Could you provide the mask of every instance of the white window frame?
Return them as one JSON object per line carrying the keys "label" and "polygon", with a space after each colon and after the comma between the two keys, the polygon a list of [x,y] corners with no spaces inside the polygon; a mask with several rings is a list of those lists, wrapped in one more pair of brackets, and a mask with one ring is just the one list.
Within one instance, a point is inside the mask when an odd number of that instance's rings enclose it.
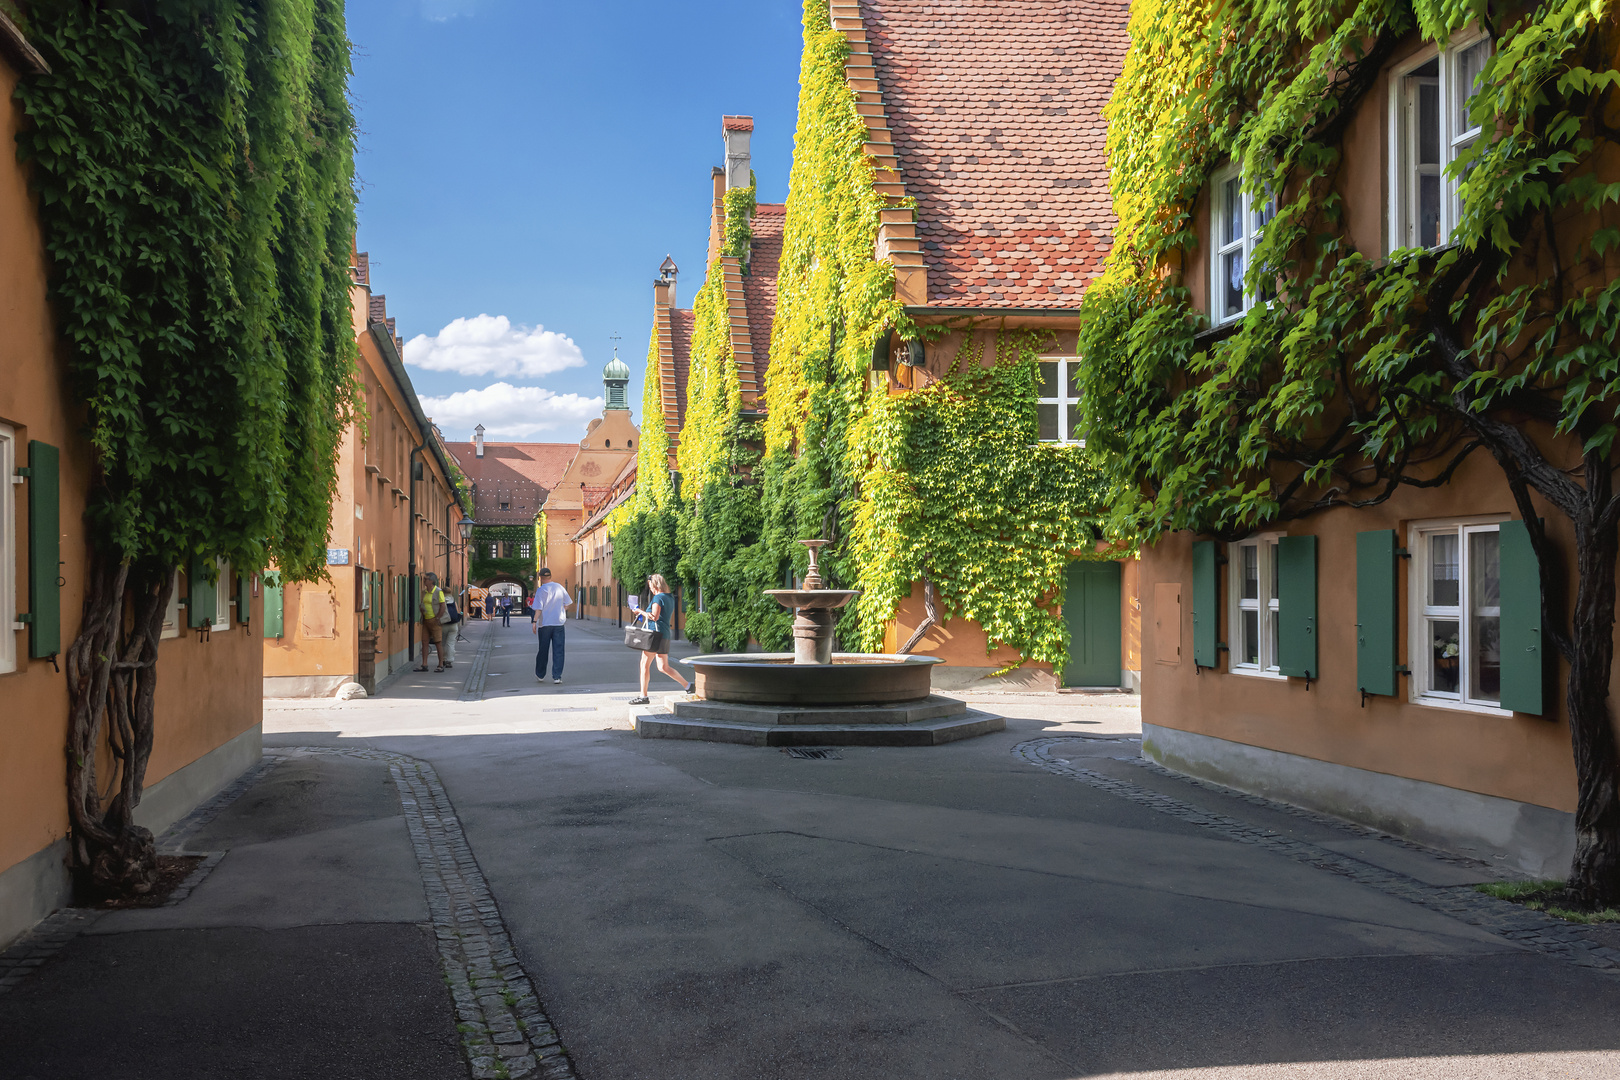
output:
{"label": "white window frame", "polygon": [[16,437],[14,427],[0,423],[0,483],[4,483],[4,497],[0,499],[0,628],[0,674],[15,672],[18,667],[18,632],[26,628],[17,619],[17,517],[16,510],[17,492],[20,485],[16,484]]}
{"label": "white window frame", "polygon": [[160,633],[160,640],[180,637],[182,631],[179,581],[180,572],[177,568],[172,575],[170,600],[165,612],[163,627]]}
{"label": "white window frame", "polygon": [[[1274,532],[1255,535],[1228,545],[1229,672],[1236,674],[1284,680],[1273,639],[1279,611],[1276,583],[1278,543],[1284,533]],[[1239,659],[1242,651],[1244,612],[1257,611],[1258,663],[1251,663]],[[1258,584],[1256,598],[1242,597],[1246,550],[1255,550]]]}
{"label": "white window frame", "polygon": [[[1056,363],[1057,367],[1056,396],[1037,396],[1037,406],[1054,404],[1057,408],[1058,430],[1059,437],[1055,439],[1038,438],[1039,443],[1045,445],[1065,445],[1085,447],[1085,439],[1069,437],[1072,429],[1071,410],[1078,416],[1081,400],[1079,393],[1072,390],[1072,381],[1079,372],[1080,357],[1072,355],[1039,356],[1040,364]],[[1037,383],[1037,395],[1041,391]]]}
{"label": "white window frame", "polygon": [[[1229,313],[1224,311],[1225,281],[1223,263],[1228,254],[1241,253],[1245,275],[1252,264],[1253,254],[1264,226],[1275,214],[1275,199],[1268,199],[1257,209],[1252,203],[1252,197],[1242,190],[1240,168],[1234,163],[1223,168],[1213,175],[1210,190],[1210,243],[1209,312],[1211,325],[1220,325],[1240,318],[1261,301],[1259,295],[1245,287],[1240,309]],[[1238,181],[1243,220],[1240,224],[1238,239],[1223,242],[1229,217],[1224,196],[1229,182]]]}
{"label": "white window frame", "polygon": [[1418,83],[1408,81],[1414,71],[1437,60],[1438,134],[1440,191],[1436,247],[1446,246],[1461,214],[1456,182],[1445,175],[1457,157],[1483,134],[1482,126],[1463,128],[1459,114],[1469,96],[1461,85],[1461,61],[1464,53],[1484,41],[1490,51],[1489,34],[1472,26],[1456,35],[1444,50],[1431,45],[1413,55],[1391,72],[1389,86],[1389,208],[1389,250],[1422,247],[1420,233],[1420,185],[1416,183],[1418,147]]}
{"label": "white window frame", "polygon": [[[1496,703],[1469,698],[1471,647],[1469,534],[1499,531],[1500,523],[1510,519],[1504,514],[1413,522],[1408,529],[1409,573],[1408,587],[1409,699],[1419,705],[1510,717],[1513,713]],[[1425,541],[1434,534],[1454,531],[1458,534],[1459,602],[1456,606],[1437,606],[1428,604],[1430,545]],[[1459,628],[1458,691],[1454,693],[1432,689],[1429,683],[1430,619],[1455,619]]]}
{"label": "white window frame", "polygon": [[211,622],[211,630],[228,630],[232,623],[231,609],[234,598],[229,588],[230,578],[230,562],[216,557],[215,608]]}

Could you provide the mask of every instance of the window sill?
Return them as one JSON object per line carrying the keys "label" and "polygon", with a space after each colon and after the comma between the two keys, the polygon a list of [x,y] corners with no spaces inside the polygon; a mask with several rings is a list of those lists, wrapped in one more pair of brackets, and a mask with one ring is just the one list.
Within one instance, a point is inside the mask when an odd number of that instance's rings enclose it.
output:
{"label": "window sill", "polygon": [[1454,699],[1418,695],[1409,699],[1412,704],[1427,708],[1463,712],[1472,714],[1502,717],[1511,717],[1515,715],[1513,711],[1490,705],[1476,704]]}
{"label": "window sill", "polygon": [[1277,682],[1287,682],[1288,677],[1277,671],[1268,671],[1253,667],[1239,667],[1235,666],[1229,669],[1229,674],[1238,675]]}

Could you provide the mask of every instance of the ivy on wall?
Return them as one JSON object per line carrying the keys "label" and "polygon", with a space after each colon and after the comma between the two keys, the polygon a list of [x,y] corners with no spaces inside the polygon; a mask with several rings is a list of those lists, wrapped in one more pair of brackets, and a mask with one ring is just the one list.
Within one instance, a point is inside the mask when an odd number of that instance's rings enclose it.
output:
{"label": "ivy on wall", "polygon": [[[267,6],[228,0],[111,1],[30,5],[26,29],[52,70],[20,80],[15,95],[28,120],[17,138],[37,200],[59,342],[96,460],[87,512],[92,563],[65,569],[87,581],[82,624],[65,657],[69,689],[68,788],[73,863],[82,884],[99,891],[144,893],[157,877],[151,833],[133,822],[153,741],[158,642],[177,567],[209,575],[218,556],[248,574],[274,561],[287,581],[322,578],[341,434],[359,412],[349,268],[354,227],[353,122],[346,94],[350,60],[341,0],[291,0]],[[110,747],[114,776],[97,777],[98,761]]]}
{"label": "ivy on wall", "polygon": [[[1106,270],[1084,299],[1080,346],[1086,419],[1115,493],[1115,519],[1151,538],[1178,528],[1232,539],[1274,522],[1379,505],[1403,487],[1441,487],[1470,454],[1493,459],[1538,559],[1544,608],[1540,631],[1568,666],[1566,699],[1578,785],[1573,893],[1580,904],[1620,903],[1620,751],[1608,711],[1620,502],[1612,484],[1620,453],[1620,33],[1615,4],[1606,0],[1503,4],[1474,0],[1393,0],[1383,3],[1148,0],[1132,6],[1129,53],[1108,112],[1111,186],[1120,223]],[[1488,32],[1491,50],[1465,103],[1446,101],[1482,132],[1444,172],[1442,198],[1454,186],[1458,220],[1434,249],[1359,250],[1351,221],[1384,209],[1355,203],[1345,167],[1363,143],[1346,137],[1358,115],[1380,120],[1377,94],[1396,58],[1423,44],[1442,50],[1470,24]],[[1216,335],[1180,278],[1186,260],[1209,258],[1195,231],[1196,204],[1217,166],[1238,162],[1247,199],[1277,205],[1245,267],[1244,291],[1268,297]],[[1550,515],[1563,514],[1573,552],[1560,552]]]}
{"label": "ivy on wall", "polygon": [[[1104,484],[1083,449],[1036,446],[1035,379],[1043,336],[1021,331],[996,332],[988,364],[967,336],[953,374],[926,390],[890,397],[886,384],[870,385],[870,359],[878,337],[897,331],[907,339],[921,334],[895,297],[892,265],[872,256],[885,202],[874,189],[873,165],[865,153],[867,130],[843,74],[849,43],[830,23],[825,2],[805,3],[799,110],[762,423],[743,421],[720,266],[714,266],[696,300],[688,410],[679,448],[683,495],[677,507],[680,579],[703,603],[687,628],[705,646],[739,650],[752,639],[769,650],[789,647],[791,614],[761,592],[784,585],[807,567],[801,537],[834,540],[820,561],[830,587],[862,588],[861,602],[846,609],[837,630],[843,647],[877,651],[898,604],[925,573],[936,583],[945,613],[977,620],[993,641],[1015,645],[1024,656],[1062,665],[1067,632],[1054,611],[1067,561],[1090,555],[1098,534],[1092,515]],[[643,569],[647,518],[633,518],[615,536],[615,564],[630,584]],[[727,192],[724,254],[745,256],[754,191]],[[645,416],[661,415],[653,352]]]}

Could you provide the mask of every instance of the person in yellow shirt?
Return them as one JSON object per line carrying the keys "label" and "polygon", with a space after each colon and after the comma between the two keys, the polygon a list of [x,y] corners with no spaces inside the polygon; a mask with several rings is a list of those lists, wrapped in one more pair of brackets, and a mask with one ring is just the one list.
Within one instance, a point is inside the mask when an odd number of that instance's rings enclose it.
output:
{"label": "person in yellow shirt", "polygon": [[424,575],[421,602],[422,645],[421,662],[414,670],[420,672],[428,671],[426,663],[429,645],[437,648],[438,666],[434,669],[437,673],[444,671],[443,627],[439,620],[445,608],[445,598],[435,573],[429,572]]}

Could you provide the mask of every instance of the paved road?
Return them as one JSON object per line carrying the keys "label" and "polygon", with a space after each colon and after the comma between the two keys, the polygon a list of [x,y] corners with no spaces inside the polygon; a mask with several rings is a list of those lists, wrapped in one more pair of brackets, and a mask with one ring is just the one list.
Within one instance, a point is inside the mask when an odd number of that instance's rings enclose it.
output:
{"label": "paved road", "polygon": [[1139,723],[1130,699],[1016,695],[973,699],[1010,717],[1007,732],[941,748],[845,749],[837,759],[804,761],[770,749],[638,740],[628,730],[627,679],[634,663],[610,626],[574,624],[564,687],[535,686],[527,628],[493,629],[491,693],[480,703],[446,701],[425,717],[416,688],[318,713],[274,715],[275,741],[353,740],[429,759],[441,773],[538,990],[583,1075],[591,1078],[1072,1077],[1192,1069],[1197,1076],[1620,1076],[1620,980],[1530,952],[1484,930],[1032,767],[1011,748],[1036,737],[1076,736],[1073,760],[1189,798],[1227,803],[1215,808],[1443,886],[1487,874],[1188,788],[1116,759],[1135,756]]}
{"label": "paved road", "polygon": [[[835,759],[805,760],[772,749],[639,740],[627,729],[635,659],[609,624],[571,624],[564,685],[536,684],[528,624],[474,626],[453,673],[407,676],[370,701],[274,705],[266,711],[268,745],[369,747],[423,758],[437,770],[544,1008],[585,1080],[1147,1077],[1151,1078],[1620,1077],[1620,977],[1580,967],[1352,877],[1220,833],[1212,815],[1257,824],[1367,870],[1444,890],[1492,872],[1195,787],[1135,765],[1139,724],[1129,698],[1044,695],[970,699],[1009,717],[1007,732],[937,748],[845,749]],[[366,816],[346,836],[377,829],[371,863],[337,867],[306,886],[325,925],[409,925],[416,910],[397,831]],[[244,920],[226,887],[231,856],[169,917],[193,932],[230,932]],[[1080,775],[1127,781],[1142,799],[1038,766],[1014,748],[1047,737]],[[371,882],[353,911],[328,898],[336,873]],[[260,873],[299,874],[299,856],[293,850],[260,858]],[[1152,808],[1154,792],[1196,808],[1179,818]],[[484,689],[468,685],[478,649],[488,644]],[[434,1027],[408,1010],[398,1017],[403,1032]],[[377,971],[374,993],[392,994],[389,973]],[[416,1075],[382,1066],[346,1075]],[[349,781],[305,777],[338,790]]]}

